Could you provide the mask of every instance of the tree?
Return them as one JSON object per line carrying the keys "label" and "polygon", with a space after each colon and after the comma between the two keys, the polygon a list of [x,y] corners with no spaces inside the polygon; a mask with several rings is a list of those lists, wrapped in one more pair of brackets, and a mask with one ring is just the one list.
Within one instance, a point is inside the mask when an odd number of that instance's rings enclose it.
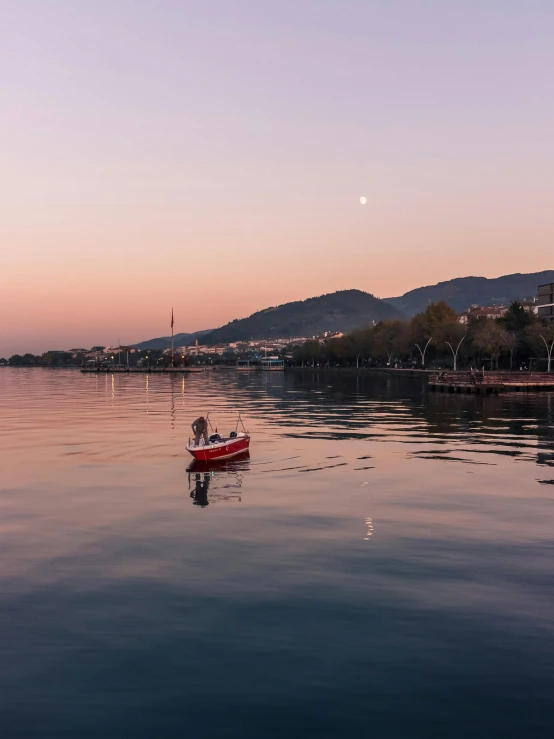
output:
{"label": "tree", "polygon": [[41,358],[40,362],[45,365],[52,366],[66,366],[71,364],[72,357],[71,353],[67,352],[57,351],[50,351],[44,353]]}
{"label": "tree", "polygon": [[444,301],[440,301],[437,303],[431,303],[424,312],[414,316],[410,324],[410,328],[414,343],[420,353],[421,363],[424,368],[425,364],[425,356],[430,343],[441,343],[447,341],[444,337],[448,334],[452,334],[454,325],[458,324],[456,311],[452,308]]}
{"label": "tree", "polygon": [[504,328],[509,331],[519,333],[525,330],[528,326],[533,324],[537,320],[533,313],[527,312],[519,301],[513,301],[510,305],[507,311],[500,321]]}
{"label": "tree", "polygon": [[513,368],[513,357],[514,353],[519,345],[520,339],[516,331],[504,330],[504,340],[505,346],[508,350],[510,354],[510,370],[514,369]]}
{"label": "tree", "polygon": [[457,323],[457,312],[444,301],[436,303],[431,303],[424,312],[413,317],[410,324],[413,334],[421,339],[432,336],[437,338],[437,340],[441,340],[441,334],[445,326]]}
{"label": "tree", "polygon": [[322,355],[322,344],[317,340],[310,340],[295,349],[294,355],[296,360],[301,361],[303,367],[305,362],[311,362],[315,367],[316,360],[320,359]]}
{"label": "tree", "polygon": [[360,330],[357,330],[346,336],[346,350],[348,355],[356,359],[356,367],[358,368],[361,359],[369,354],[373,343],[371,330],[364,329]]}
{"label": "tree", "polygon": [[380,321],[372,330],[373,338],[373,345],[372,350],[375,356],[379,358],[385,358],[390,365],[393,356],[398,355],[402,356],[408,353],[409,337],[408,335],[409,329],[408,325],[404,322],[396,320]]}
{"label": "tree", "polygon": [[9,359],[9,365],[13,366],[20,365],[22,364],[23,358],[21,355],[15,354],[16,355],[12,355]]}
{"label": "tree", "polygon": [[507,332],[495,319],[483,318],[475,322],[473,334],[473,344],[477,349],[488,352],[491,358],[491,370],[494,363],[498,369],[499,358],[502,348],[506,348],[507,342]]}

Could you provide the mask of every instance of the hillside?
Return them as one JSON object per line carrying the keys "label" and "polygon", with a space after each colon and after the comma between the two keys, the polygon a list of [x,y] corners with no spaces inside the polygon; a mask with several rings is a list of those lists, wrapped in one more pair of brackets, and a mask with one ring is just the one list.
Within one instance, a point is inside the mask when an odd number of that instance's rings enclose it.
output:
{"label": "hillside", "polygon": [[402,318],[401,313],[394,307],[364,292],[357,290],[345,290],[300,301],[293,302],[259,311],[247,318],[236,320],[204,336],[203,341],[207,343],[223,343],[261,338],[294,337],[309,337],[328,331],[334,332],[339,331],[345,332],[372,322],[387,319]]}
{"label": "hillside", "polygon": [[430,302],[445,301],[455,309],[460,312],[467,310],[472,304],[484,305],[507,304],[517,299],[532,298],[536,295],[538,284],[554,282],[554,270],[547,270],[541,272],[525,274],[518,273],[491,279],[480,277],[464,277],[412,290],[399,297],[387,298],[386,302],[408,316],[412,316],[424,310]]}
{"label": "hillside", "polygon": [[[144,341],[133,345],[136,348],[140,350],[153,350],[166,348],[171,346],[171,336],[166,336]],[[210,333],[213,329],[207,329],[209,330],[198,331],[194,333],[179,333],[174,335],[174,343],[175,347],[188,345],[192,343],[198,338],[198,339],[202,338],[205,334]]]}

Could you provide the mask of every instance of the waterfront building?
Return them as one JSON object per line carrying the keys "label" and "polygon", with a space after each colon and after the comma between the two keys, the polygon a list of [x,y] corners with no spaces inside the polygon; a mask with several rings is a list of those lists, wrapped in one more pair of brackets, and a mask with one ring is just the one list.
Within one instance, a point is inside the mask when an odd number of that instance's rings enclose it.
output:
{"label": "waterfront building", "polygon": [[535,298],[535,300],[531,301],[527,301],[527,300],[520,301],[521,305],[527,312],[532,313],[536,315],[538,314],[538,305]]}
{"label": "waterfront building", "polygon": [[459,323],[467,324],[469,320],[481,318],[486,318],[497,319],[502,317],[506,314],[508,307],[503,305],[497,306],[483,306],[473,305],[464,313],[460,314],[457,318]]}
{"label": "waterfront building", "polygon": [[[470,319],[485,318],[495,319],[502,318],[508,311],[509,307],[504,305],[490,306],[486,306],[472,305],[467,311],[457,316],[458,323],[467,324]],[[526,312],[537,314],[539,304],[535,301],[521,300],[520,304]]]}
{"label": "waterfront building", "polygon": [[272,356],[268,357],[265,357],[260,360],[261,370],[266,371],[284,370],[284,360],[276,356]]}
{"label": "waterfront building", "polygon": [[554,283],[549,283],[538,286],[537,303],[537,311],[539,319],[554,322]]}
{"label": "waterfront building", "polygon": [[[487,306],[481,306],[474,304],[465,312],[458,315],[457,319],[461,324],[467,324],[470,319],[485,318],[495,319],[502,318],[507,312],[510,307],[505,305]],[[523,300],[518,301],[526,312],[537,314],[538,305],[536,301]]]}

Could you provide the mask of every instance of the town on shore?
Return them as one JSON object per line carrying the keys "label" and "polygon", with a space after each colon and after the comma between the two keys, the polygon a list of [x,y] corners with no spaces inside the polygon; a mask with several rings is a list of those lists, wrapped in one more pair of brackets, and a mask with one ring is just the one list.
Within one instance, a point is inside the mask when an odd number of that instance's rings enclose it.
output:
{"label": "town on shore", "polygon": [[78,367],[94,369],[127,368],[132,369],[192,368],[203,366],[244,366],[249,363],[254,367],[270,360],[284,367],[369,367],[508,370],[551,371],[554,345],[554,284],[540,285],[535,301],[515,301],[506,306],[473,306],[463,313],[458,313],[445,302],[430,303],[426,309],[409,320],[383,320],[347,333],[329,332],[310,337],[259,339],[204,346],[197,340],[191,345],[146,350],[131,346],[95,346],[89,349],[76,348],[65,351],[49,351],[39,356],[28,353],[0,359],[0,366]]}

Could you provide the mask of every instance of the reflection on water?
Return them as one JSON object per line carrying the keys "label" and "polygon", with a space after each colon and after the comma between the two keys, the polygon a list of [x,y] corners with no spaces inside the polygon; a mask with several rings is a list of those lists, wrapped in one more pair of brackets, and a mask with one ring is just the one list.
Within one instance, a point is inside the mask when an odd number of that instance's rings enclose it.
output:
{"label": "reflection on water", "polygon": [[[210,482],[210,473],[206,472],[202,474],[197,472],[194,476],[194,487],[189,496],[193,498],[194,504],[203,507],[207,506],[209,504],[208,497],[208,493]],[[190,473],[189,475],[189,482],[190,480]]]}
{"label": "reflection on water", "polygon": [[[227,460],[205,462],[193,460],[187,471],[190,496],[193,500],[194,504],[203,507],[207,506],[211,502],[241,502],[241,491],[244,477],[250,469],[250,455],[246,453]],[[211,489],[211,494],[208,498],[208,493]]]}
{"label": "reflection on water", "polygon": [[372,519],[369,517],[365,519],[365,523],[367,528],[366,536],[363,538],[367,541],[373,534],[374,528]]}
{"label": "reflection on water", "polygon": [[[554,398],[552,394],[483,396],[428,395],[422,382],[366,374],[317,372],[257,373],[215,372],[200,376],[92,375],[43,369],[0,369],[0,621],[2,736],[78,737],[283,737],[548,737],[554,729],[550,706],[554,680],[554,581]],[[252,435],[251,456],[202,467],[184,451],[192,420],[209,411],[241,409]]]}

